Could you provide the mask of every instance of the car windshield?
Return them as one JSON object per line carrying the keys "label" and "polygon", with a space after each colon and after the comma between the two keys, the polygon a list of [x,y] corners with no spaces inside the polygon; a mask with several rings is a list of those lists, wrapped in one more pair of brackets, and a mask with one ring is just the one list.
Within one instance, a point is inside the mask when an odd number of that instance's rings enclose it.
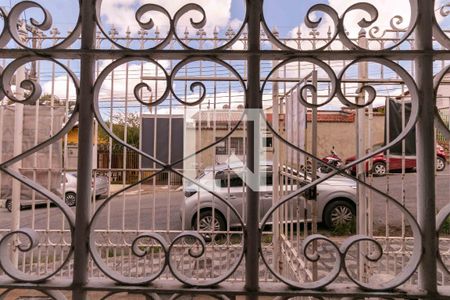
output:
{"label": "car windshield", "polygon": [[[195,180],[200,182],[203,185],[209,186],[215,185],[223,188],[232,187],[240,187],[244,186],[244,169],[242,167],[230,168],[223,170],[219,170],[215,172],[206,170],[201,172],[195,179]],[[269,186],[273,184],[273,178],[272,165],[260,165],[260,172],[261,175],[260,180],[260,184]],[[307,182],[311,182],[311,175],[308,171],[305,175],[305,172],[296,170],[289,167],[285,167],[284,170],[288,175],[285,183],[291,183],[290,175],[294,177],[298,180],[301,178]],[[191,188],[196,185],[192,183],[188,183],[187,187]],[[320,178],[319,173],[316,177]]]}
{"label": "car windshield", "polygon": [[[242,187],[244,184],[243,178],[245,178],[245,176],[243,168],[236,168],[232,169],[228,169],[223,171],[218,171],[215,176],[215,179],[219,181],[221,187]],[[260,185],[273,185],[273,179],[272,166],[262,165],[260,168]]]}
{"label": "car windshield", "polygon": [[[194,181],[195,181],[203,186],[205,186],[209,188],[214,188],[214,183],[215,179],[213,177],[213,172],[206,170],[207,171],[203,171],[198,175],[197,176]],[[186,189],[191,190],[198,190],[198,185],[192,182],[188,181],[186,183]]]}

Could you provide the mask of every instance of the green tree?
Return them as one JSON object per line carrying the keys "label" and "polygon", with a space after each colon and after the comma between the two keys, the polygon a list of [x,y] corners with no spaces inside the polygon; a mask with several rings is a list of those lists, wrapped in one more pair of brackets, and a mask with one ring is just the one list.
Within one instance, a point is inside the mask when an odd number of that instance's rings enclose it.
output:
{"label": "green tree", "polygon": [[[138,113],[127,113],[127,115],[121,113],[117,113],[119,114],[114,114],[110,120],[106,121],[106,124],[112,131],[117,137],[124,141],[128,144],[137,148],[139,147],[140,131],[140,118]],[[105,143],[109,141],[109,136],[106,131],[99,127],[98,134],[98,143]],[[113,140],[113,149],[117,148],[120,144]]]}

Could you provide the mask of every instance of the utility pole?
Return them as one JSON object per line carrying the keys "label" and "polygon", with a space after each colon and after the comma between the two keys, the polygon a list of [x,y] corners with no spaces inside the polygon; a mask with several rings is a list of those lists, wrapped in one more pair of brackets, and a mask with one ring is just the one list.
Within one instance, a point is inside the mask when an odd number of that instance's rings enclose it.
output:
{"label": "utility pole", "polygon": [[[23,141],[23,123],[24,105],[15,101],[14,106],[14,125],[13,148],[13,157],[20,155],[23,151],[22,149]],[[12,209],[12,223],[11,230],[16,232],[20,227],[20,213],[21,191],[21,182],[13,178],[12,179],[11,193]],[[26,79],[25,74],[25,67],[21,66],[17,71],[15,81],[16,91],[15,95],[16,99],[24,99],[24,90],[20,87],[20,83]],[[20,37],[23,43],[25,43],[27,39],[26,21],[22,20],[18,25]],[[18,254],[19,254],[17,246],[19,241],[16,237],[13,242],[12,261],[17,268],[18,265]],[[19,172],[22,167],[22,161],[19,161],[12,165],[12,170]]]}
{"label": "utility pole", "polygon": [[[358,234],[368,235],[368,208],[366,196],[367,188],[359,183],[357,184],[358,206]],[[365,125],[367,121],[365,108],[356,109],[357,125],[357,139],[356,143],[357,151],[357,157],[360,158],[365,155],[366,141],[366,136]],[[361,245],[359,253],[359,272],[361,280],[365,280],[366,272],[366,261],[365,257],[368,252],[368,248],[364,245]],[[358,68],[358,78],[363,81],[367,80],[368,76],[368,69],[367,62],[360,62]],[[368,48],[366,33],[365,29],[361,29],[358,38],[358,45],[363,48]],[[362,181],[365,181],[365,163],[359,163],[356,169],[357,178]],[[357,105],[364,105],[364,93],[362,89],[357,97]],[[365,83],[359,83],[357,87],[361,90]]]}
{"label": "utility pole", "polygon": [[[272,205],[276,205],[279,201],[280,196],[279,187],[279,167],[280,156],[281,152],[279,139],[272,133],[273,157],[273,166],[272,173],[276,174],[273,178]],[[272,87],[272,127],[276,132],[280,132],[279,124],[280,122],[279,113],[280,115],[279,104],[280,100],[279,93],[279,85],[278,81],[274,81]],[[280,245],[280,229],[279,225],[280,217],[279,210],[276,210],[272,216],[273,220],[273,240],[275,245]],[[279,273],[282,267],[282,264],[280,247],[276,246],[273,249],[273,266],[275,271]],[[272,68],[277,67],[278,61],[273,60],[272,63]],[[274,78],[279,79],[279,72],[278,70],[274,72]],[[272,50],[277,50],[276,46],[272,44]],[[278,38],[278,31],[273,34]]]}

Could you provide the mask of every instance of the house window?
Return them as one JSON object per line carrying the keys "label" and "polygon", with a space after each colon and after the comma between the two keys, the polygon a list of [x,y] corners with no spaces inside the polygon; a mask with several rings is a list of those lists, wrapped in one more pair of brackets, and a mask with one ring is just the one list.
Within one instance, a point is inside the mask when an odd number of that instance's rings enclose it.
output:
{"label": "house window", "polygon": [[[215,147],[216,151],[216,155],[226,155],[227,153],[227,148],[228,140],[226,139],[224,140],[219,142]],[[216,137],[216,141],[217,141],[223,138],[224,137]]]}
{"label": "house window", "polygon": [[268,186],[272,186],[273,182],[273,173],[270,171],[262,171],[260,175],[261,176],[260,183],[261,186],[265,185]]}
{"label": "house window", "polygon": [[[242,137],[231,137],[231,138],[223,140],[216,145],[216,155],[229,155],[227,154],[243,155],[244,153],[244,138]],[[216,140],[217,141],[221,139],[221,137],[217,137]]]}
{"label": "house window", "polygon": [[231,137],[230,140],[230,145],[231,143],[230,149],[231,147],[231,153],[233,153],[236,155],[243,155],[244,153],[244,139],[241,137]]}
{"label": "house window", "polygon": [[263,142],[262,140],[263,147],[268,148],[272,148],[273,146],[273,138],[271,137],[263,137]]}

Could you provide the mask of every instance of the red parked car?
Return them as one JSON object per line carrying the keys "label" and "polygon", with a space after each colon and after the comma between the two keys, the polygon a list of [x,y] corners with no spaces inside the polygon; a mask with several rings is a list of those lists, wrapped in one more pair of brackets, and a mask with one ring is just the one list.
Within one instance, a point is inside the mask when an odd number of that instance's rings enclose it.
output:
{"label": "red parked car", "polygon": [[[393,157],[389,156],[389,165],[387,160],[384,153],[380,153],[372,157],[372,166],[369,171],[369,165],[367,160],[365,163],[365,169],[367,173],[371,173],[375,176],[384,176],[387,172],[387,167],[389,166],[389,171],[402,171],[402,158],[397,156]],[[436,147],[436,171],[443,171],[446,166],[447,156],[442,146],[438,145]],[[405,166],[405,170],[410,170],[416,168],[416,157],[404,157]],[[355,156],[351,156],[345,160],[345,165],[355,160]],[[351,167],[351,174],[356,174],[356,166]],[[381,147],[381,145],[377,145],[373,147],[375,150]]]}

